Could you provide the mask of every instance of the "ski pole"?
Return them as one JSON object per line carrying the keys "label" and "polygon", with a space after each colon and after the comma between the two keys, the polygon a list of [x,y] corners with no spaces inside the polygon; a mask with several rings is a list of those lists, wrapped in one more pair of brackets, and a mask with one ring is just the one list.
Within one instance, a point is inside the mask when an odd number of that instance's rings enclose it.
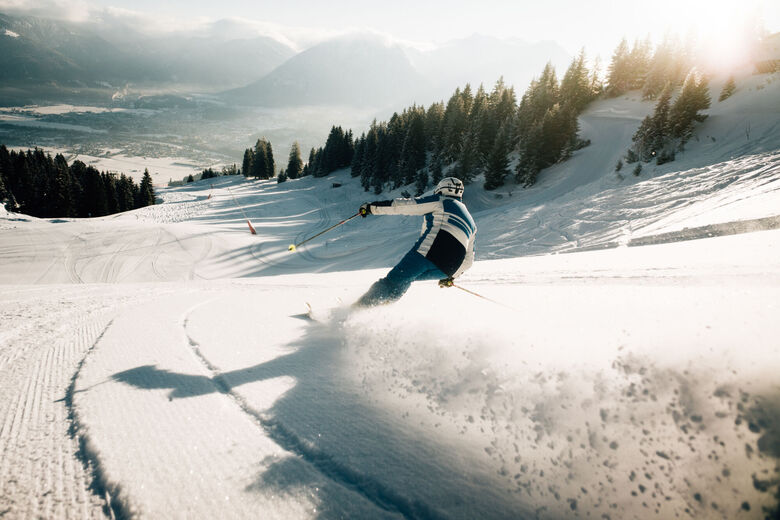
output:
{"label": "ski pole", "polygon": [[467,293],[487,301],[500,306],[514,311],[519,312],[518,310],[510,306],[487,297],[465,288],[456,284],[452,283],[450,286],[457,288]]}
{"label": "ski pole", "polygon": [[320,236],[325,233],[334,229],[342,225],[358,216],[360,216],[360,212],[355,214],[326,229],[296,244],[291,244],[288,248],[289,251],[296,251],[297,247],[298,247]]}
{"label": "ski pole", "polygon": [[249,219],[243,209],[238,203],[232,191],[229,186],[226,186],[228,190],[232,197],[235,204],[239,209],[243,215],[246,220],[250,230],[251,234],[256,235],[256,231],[252,225]]}

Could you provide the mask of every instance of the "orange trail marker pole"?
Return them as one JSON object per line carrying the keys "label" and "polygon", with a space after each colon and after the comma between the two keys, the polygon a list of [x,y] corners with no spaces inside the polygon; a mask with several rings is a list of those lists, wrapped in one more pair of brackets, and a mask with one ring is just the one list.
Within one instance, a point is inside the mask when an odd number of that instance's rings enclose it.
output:
{"label": "orange trail marker pole", "polygon": [[235,205],[239,208],[247,222],[248,226],[250,230],[251,234],[256,235],[256,231],[243,209],[238,203],[232,191],[229,186],[226,186],[234,201]]}

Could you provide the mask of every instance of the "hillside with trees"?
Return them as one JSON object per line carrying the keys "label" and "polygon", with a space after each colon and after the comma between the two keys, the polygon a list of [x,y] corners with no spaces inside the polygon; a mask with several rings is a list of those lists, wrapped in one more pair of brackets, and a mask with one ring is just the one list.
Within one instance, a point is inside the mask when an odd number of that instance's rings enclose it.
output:
{"label": "hillside with trees", "polygon": [[140,184],[136,184],[131,177],[121,174],[102,172],[77,160],[70,165],[60,153],[53,157],[40,149],[24,151],[9,151],[5,145],[0,145],[0,199],[8,210],[42,218],[85,217],[98,217],[143,207],[155,204],[155,195],[150,173],[146,169]]}
{"label": "hillside with trees", "polygon": [[699,112],[709,107],[711,102],[707,79],[691,72],[675,102],[671,104],[672,92],[671,84],[667,83],[659,97],[653,114],[645,117],[632,139],[634,143],[626,155],[627,163],[633,163],[639,160],[648,162],[654,159],[658,165],[674,160],[676,151],[680,151],[688,140],[692,137],[695,123],[702,121],[707,117]]}
{"label": "hillside with trees", "polygon": [[[349,167],[353,177],[360,177],[363,188],[376,194],[413,184],[415,193],[420,194],[447,174],[456,176],[469,183],[484,174],[486,189],[494,189],[504,184],[509,176],[525,186],[533,185],[540,170],[570,156],[573,151],[587,144],[578,137],[577,115],[602,91],[601,83],[596,73],[588,70],[584,51],[571,64],[560,82],[553,66],[548,63],[539,78],[531,82],[518,105],[516,91],[500,78],[489,92],[481,85],[474,91],[469,84],[455,90],[447,102],[432,103],[428,108],[414,105],[392,116],[389,121],[375,122],[359,137],[339,126],[333,126],[324,146],[312,149],[300,175],[324,176],[339,169]],[[244,153],[244,172],[258,152],[256,146]],[[514,171],[510,167],[510,157],[514,157]]]}
{"label": "hillside with trees", "polygon": [[[627,163],[655,160],[659,165],[672,160],[693,136],[696,124],[707,117],[701,112],[710,106],[709,78],[698,70],[693,44],[669,35],[654,48],[649,39],[638,40],[631,46],[625,38],[616,47],[603,80],[599,76],[598,59],[589,69],[584,50],[571,62],[560,81],[552,64],[548,63],[539,76],[532,81],[518,101],[516,90],[499,79],[489,93],[482,84],[474,91],[470,84],[456,89],[447,102],[432,103],[428,108],[414,105],[394,114],[388,121],[374,122],[358,137],[340,127],[333,126],[324,147],[311,150],[301,175],[323,176],[340,168],[350,167],[352,177],[360,177],[363,189],[376,193],[413,185],[415,194],[421,194],[445,175],[454,175],[468,184],[483,175],[485,190],[496,189],[510,180],[524,187],[534,186],[541,171],[570,157],[573,152],[590,143],[579,138],[578,116],[594,99],[620,96],[637,90],[644,101],[656,101],[655,111],[642,121],[625,156]],[[720,102],[726,99],[738,88],[732,75],[720,95]],[[637,176],[641,171],[641,164],[633,169]],[[623,168],[622,159],[615,168]]]}

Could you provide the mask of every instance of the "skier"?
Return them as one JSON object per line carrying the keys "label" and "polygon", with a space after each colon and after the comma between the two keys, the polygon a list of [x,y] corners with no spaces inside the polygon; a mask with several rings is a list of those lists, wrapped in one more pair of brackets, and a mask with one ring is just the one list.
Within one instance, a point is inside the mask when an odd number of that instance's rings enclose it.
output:
{"label": "skier", "polygon": [[462,201],[464,186],[461,180],[449,176],[437,184],[432,196],[409,199],[404,198],[366,203],[360,206],[359,213],[364,219],[368,214],[379,215],[424,215],[421,235],[415,245],[387,275],[374,283],[364,295],[354,305],[366,307],[398,300],[407,290],[413,281],[439,279],[439,287],[451,287],[454,280],[472,265],[474,257],[474,241],[477,229],[475,222]]}

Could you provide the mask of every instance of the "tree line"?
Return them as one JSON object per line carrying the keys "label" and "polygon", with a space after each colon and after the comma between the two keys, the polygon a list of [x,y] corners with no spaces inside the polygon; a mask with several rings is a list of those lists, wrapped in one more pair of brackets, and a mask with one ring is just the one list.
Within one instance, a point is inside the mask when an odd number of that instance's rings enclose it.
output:
{"label": "tree line", "polygon": [[[525,186],[533,185],[541,170],[569,157],[573,151],[587,144],[579,138],[577,116],[601,91],[602,87],[595,71],[589,71],[582,51],[572,62],[560,82],[553,66],[548,63],[538,79],[533,80],[518,103],[515,91],[500,78],[489,92],[481,85],[474,92],[468,83],[463,89],[457,88],[447,102],[432,103],[428,108],[413,106],[381,123],[373,122],[368,131],[357,138],[351,169],[352,175],[360,178],[364,189],[379,194],[385,189],[394,189],[406,184],[415,184],[415,193],[420,194],[443,177],[445,171],[467,183],[473,182],[478,175],[484,174],[484,187],[489,190],[502,186],[512,173],[515,181]],[[517,158],[514,171],[510,171],[510,156],[513,152]]]}
{"label": "tree line", "polygon": [[[525,187],[535,184],[541,170],[570,157],[573,152],[590,143],[579,138],[578,117],[590,102],[600,97],[617,97],[629,91],[640,91],[644,100],[657,100],[655,111],[642,122],[625,157],[628,162],[656,160],[660,163],[674,159],[674,155],[692,136],[695,125],[706,117],[700,112],[710,106],[707,77],[696,73],[693,45],[670,35],[654,47],[649,39],[635,41],[632,47],[624,37],[615,49],[603,80],[599,76],[598,58],[589,70],[584,50],[573,60],[559,81],[554,67],[548,63],[538,78],[533,80],[518,101],[516,91],[500,79],[489,93],[481,84],[475,92],[469,84],[455,90],[447,102],[432,103],[428,108],[414,105],[394,114],[388,121],[374,122],[359,137],[334,125],[323,147],[311,149],[307,162],[303,163],[298,142],[294,143],[286,168],[280,171],[279,182],[307,175],[324,176],[338,169],[349,167],[353,177],[359,177],[365,190],[376,193],[412,184],[419,195],[447,174],[469,183],[484,174],[484,188],[490,190],[501,186],[510,178]],[[270,143],[260,139],[255,147],[245,150],[244,175],[267,179],[274,176],[273,169],[258,168],[251,160],[270,149]],[[737,88],[732,76],[721,93],[720,101],[730,96]]]}
{"label": "tree line", "polygon": [[[693,41],[682,42],[679,38],[673,35],[667,35],[654,49],[649,37],[644,40],[636,40],[631,47],[624,37],[613,53],[607,73],[605,95],[609,97],[619,96],[631,90],[641,90],[643,100],[657,100],[669,86],[672,90],[685,86],[690,74],[697,66]],[[719,100],[722,101],[730,96],[736,88],[735,81],[732,74],[724,87]]]}
{"label": "tree line", "polygon": [[[308,161],[304,164],[301,155],[300,145],[297,141],[293,143],[290,151],[286,168],[281,168],[276,179],[280,182],[309,175],[317,177],[323,177],[337,170],[351,165],[355,147],[351,130],[344,131],[342,127],[333,126],[326,140],[324,147],[312,148],[309,154]],[[275,163],[271,143],[264,138],[257,140],[255,146],[245,150],[241,170],[244,176],[262,179],[269,179],[275,176]]]}
{"label": "tree line", "polygon": [[53,157],[40,149],[21,151],[9,151],[5,145],[0,145],[0,199],[9,210],[41,218],[74,217],[98,217],[155,204],[155,195],[150,174],[146,169],[140,184],[136,184],[131,177],[121,174],[102,172],[77,160],[69,166],[63,155],[58,154]]}
{"label": "tree line", "polygon": [[[280,171],[278,182],[307,175],[325,176],[336,170],[349,167],[353,177],[360,177],[363,188],[378,194],[385,190],[413,184],[418,195],[447,174],[456,176],[468,183],[484,173],[486,189],[496,189],[511,175],[509,155],[517,151],[518,159],[514,172],[515,180],[527,186],[533,185],[540,170],[570,156],[573,151],[587,144],[579,139],[577,117],[589,102],[602,92],[602,87],[596,72],[587,70],[583,51],[572,62],[561,81],[557,79],[554,67],[548,63],[539,78],[532,82],[518,104],[514,89],[499,79],[489,93],[481,84],[474,92],[469,84],[456,89],[446,104],[442,101],[426,107],[414,105],[394,115],[386,122],[373,121],[368,130],[358,137],[339,126],[333,126],[323,147],[311,149],[307,163],[302,162],[298,142],[293,144],[286,169]],[[271,144],[261,138],[254,147],[245,150],[243,169],[245,175],[265,179],[273,177],[271,170],[256,167],[256,157],[265,155]]]}
{"label": "tree line", "polygon": [[190,174],[183,178],[183,181],[177,181],[175,182],[171,179],[168,184],[169,187],[181,185],[183,183],[191,183],[197,180],[202,180],[216,178],[223,176],[237,175],[241,174],[241,171],[234,162],[232,165],[222,167],[221,170],[215,170],[214,168],[210,167],[203,169],[200,174],[195,174],[197,175]]}
{"label": "tree line", "polygon": [[[710,107],[711,101],[707,76],[697,72],[692,41],[684,44],[675,36],[667,36],[654,50],[649,39],[635,41],[631,48],[624,38],[614,51],[608,71],[605,95],[611,97],[619,96],[630,90],[641,90],[643,100],[657,100],[653,113],[644,118],[632,138],[632,144],[624,156],[627,163],[648,162],[655,160],[658,165],[674,160],[677,151],[681,151],[692,136],[696,123],[704,121],[707,116],[700,112]],[[736,83],[732,74],[728,79],[719,96],[719,101],[724,101],[736,91]],[[637,164],[633,171],[636,176],[641,172],[641,164]],[[622,159],[615,166],[615,171],[620,171],[624,163]],[[678,92],[673,102],[674,92]]]}

